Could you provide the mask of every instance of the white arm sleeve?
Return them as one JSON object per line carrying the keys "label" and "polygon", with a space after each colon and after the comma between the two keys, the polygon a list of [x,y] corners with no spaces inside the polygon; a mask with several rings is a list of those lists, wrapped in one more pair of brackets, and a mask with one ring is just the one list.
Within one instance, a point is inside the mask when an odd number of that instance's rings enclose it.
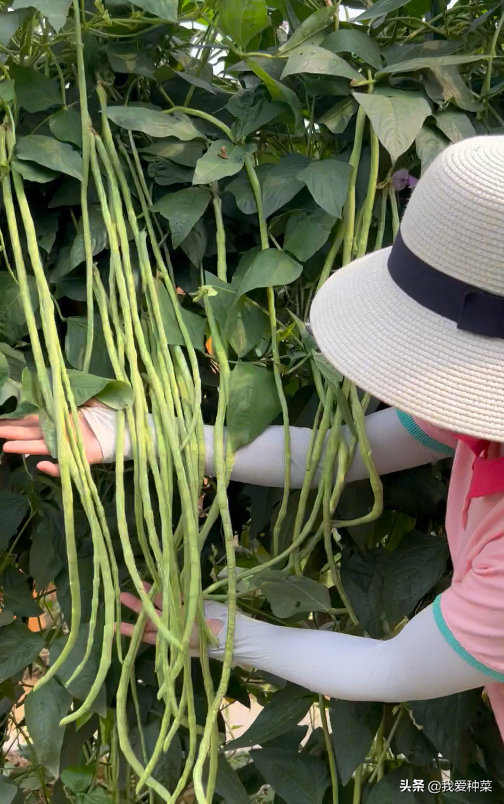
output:
{"label": "white arm sleeve", "polygon": [[[235,663],[254,667],[327,696],[346,700],[361,701],[403,702],[441,697],[483,686],[489,681],[489,677],[460,657],[444,638],[435,622],[431,605],[413,618],[398,635],[388,640],[375,640],[333,632],[276,626],[238,614],[236,623],[233,658]],[[222,604],[211,602],[206,605],[206,618],[220,620],[223,624],[219,637],[219,646],[210,650],[211,656],[222,660],[228,610]]]}
{"label": "white arm sleeve", "polygon": [[[392,407],[366,416],[366,431],[369,439],[376,468],[381,475],[439,460],[444,454],[422,444],[408,432]],[[255,440],[237,451],[231,476],[232,480],[268,487],[284,487],[284,435],[282,426],[270,426]],[[104,462],[113,462],[115,454],[115,411],[102,407],[83,407],[82,412],[100,444]],[[303,483],[311,433],[309,428],[291,427],[291,488],[300,488]],[[206,473],[211,476],[215,474],[214,461],[213,426],[204,426],[205,437]],[[347,483],[364,478],[368,475],[362,458],[357,450],[347,476]],[[125,457],[132,458],[131,441],[126,432]],[[312,486],[316,487],[319,483],[323,456],[315,474]],[[349,442],[351,437],[346,426],[342,433]]]}

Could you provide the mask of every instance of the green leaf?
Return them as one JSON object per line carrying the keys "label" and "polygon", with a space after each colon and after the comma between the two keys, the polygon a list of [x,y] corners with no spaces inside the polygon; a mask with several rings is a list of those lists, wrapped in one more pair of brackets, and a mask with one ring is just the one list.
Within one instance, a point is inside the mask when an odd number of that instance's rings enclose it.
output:
{"label": "green leaf", "polygon": [[441,67],[432,67],[429,73],[424,74],[424,83],[425,89],[430,98],[443,108],[447,102],[452,102],[461,109],[468,111],[475,112],[479,111],[483,108],[483,104],[478,101],[465,82],[461,75],[457,66],[445,66]]}
{"label": "green leaf", "polygon": [[187,236],[182,242],[180,247],[194,266],[198,269],[200,268],[207,249],[208,241],[207,232],[203,218],[200,218]]}
{"label": "green leaf", "polygon": [[58,177],[58,173],[40,166],[35,163],[13,159],[12,164],[12,169],[16,172],[20,174],[25,181],[33,181],[39,183],[47,183]]}
{"label": "green leaf", "polygon": [[38,633],[32,632],[17,619],[11,624],[0,628],[0,683],[18,673],[33,662],[44,647],[44,638]]}
{"label": "green leaf", "polygon": [[[167,343],[171,345],[185,345],[184,339],[179,327],[168,292],[161,280],[155,280],[156,287],[160,308],[161,317],[163,322]],[[181,307],[181,314],[188,331],[190,339],[194,347],[200,350],[204,349],[204,339],[206,327],[206,319],[196,313]]]}
{"label": "green leaf", "polygon": [[106,114],[107,118],[117,125],[130,131],[139,131],[153,137],[174,137],[183,141],[191,140],[203,137],[186,115],[178,112],[167,114],[146,108],[136,106],[136,107],[117,106],[107,108]]}
{"label": "green leaf", "polygon": [[9,365],[7,359],[4,354],[0,352],[0,389],[9,378]]}
{"label": "green leaf", "polygon": [[15,88],[18,104],[29,112],[34,113],[46,110],[55,105],[61,105],[61,95],[58,87],[56,83],[47,77],[41,72],[28,67],[12,64],[9,69],[9,73],[15,82]]}
{"label": "green leaf", "polygon": [[132,4],[159,18],[168,22],[177,22],[178,16],[178,0],[132,0]]}
{"label": "green leaf", "polygon": [[[108,246],[108,235],[101,211],[99,206],[93,205],[89,207],[89,216],[90,238],[92,253],[94,257]],[[71,271],[85,260],[85,247],[83,227],[83,222],[81,217],[78,227],[78,230],[71,248],[69,265]],[[61,278],[64,274],[55,270],[51,277],[52,280]]]}
{"label": "green leaf", "polygon": [[403,62],[394,64],[390,64],[380,70],[376,75],[377,78],[390,74],[419,71],[425,69],[432,69],[437,67],[450,66],[480,61],[483,56],[472,56],[459,54],[457,55],[449,55],[409,59]]}
{"label": "green leaf", "polygon": [[325,245],[336,220],[334,216],[329,215],[321,208],[309,214],[303,211],[296,211],[289,217],[286,229],[283,247],[301,262],[305,262]]}
{"label": "green leaf", "polygon": [[[7,48],[11,39],[22,24],[28,15],[28,10],[18,10],[16,11],[7,11],[0,14],[0,44]],[[11,65],[11,72],[14,65]]]}
{"label": "green leaf", "polygon": [[102,787],[97,787],[92,790],[87,792],[78,794],[75,799],[75,804],[112,804],[113,800],[107,791]]}
{"label": "green leaf", "polygon": [[234,0],[218,0],[217,5],[220,26],[225,34],[231,38],[239,48],[245,49],[250,41],[258,34],[270,25],[267,6],[264,0],[242,0],[238,3]]}
{"label": "green leaf", "polygon": [[350,177],[352,170],[350,164],[333,159],[325,159],[311,162],[303,171],[299,173],[298,178],[305,183],[316,203],[330,215],[339,218],[347,197]]}
{"label": "green leaf", "polygon": [[[233,181],[226,185],[226,192],[231,192],[234,196],[237,205],[241,212],[247,215],[257,213],[257,209],[255,197],[250,182],[248,175],[244,172],[240,172]],[[274,166],[270,164],[256,166],[256,174],[263,190],[263,203],[264,201],[264,182]],[[299,183],[299,190],[303,185]]]}
{"label": "green leaf", "polygon": [[331,699],[329,706],[330,719],[332,731],[332,741],[339,774],[342,784],[346,785],[350,780],[354,772],[367,756],[372,742],[379,727],[382,716],[382,705],[377,703],[357,702]]}
{"label": "green leaf", "polygon": [[0,492],[0,509],[2,517],[2,522],[0,530],[0,552],[6,550],[10,540],[15,534],[29,510],[29,504],[28,499],[25,495],[19,494],[2,489]]}
{"label": "green leaf", "polygon": [[39,591],[46,589],[65,565],[66,561],[66,555],[64,531],[64,523],[59,512],[55,512],[51,507],[43,509],[41,517],[31,543],[29,559],[29,572],[35,583],[35,588]]}
{"label": "green leaf", "polygon": [[153,212],[158,212],[169,221],[173,248],[177,248],[186,237],[199,219],[204,213],[211,199],[210,192],[200,187],[193,187],[163,196],[152,208]]}
{"label": "green leaf", "polygon": [[301,576],[286,575],[280,579],[262,584],[261,589],[271,606],[273,614],[277,617],[284,619],[301,612],[327,612],[331,607],[331,603],[328,588],[310,578]]}
{"label": "green leaf", "polygon": [[416,723],[423,728],[423,732],[434,744],[439,751],[451,762],[457,763],[459,749],[465,733],[470,726],[476,712],[480,697],[480,693],[475,690],[426,701],[416,701],[409,704]]}
{"label": "green leaf", "polygon": [[334,6],[328,6],[318,10],[308,16],[294,31],[286,43],[281,46],[278,50],[278,54],[284,54],[303,44],[312,37],[329,26],[334,20],[336,12]]}
{"label": "green leaf", "polygon": [[285,688],[274,694],[269,702],[261,711],[247,731],[239,737],[226,745],[226,751],[253,746],[260,745],[285,733],[298,724],[307,714],[313,702],[313,696],[304,688],[289,683]]}
{"label": "green leaf", "polygon": [[[0,100],[5,106],[13,102],[15,98],[15,81],[4,78],[0,83]],[[0,15],[0,23],[1,19],[2,15]]]}
{"label": "green leaf", "polygon": [[428,167],[437,156],[446,148],[448,144],[444,138],[433,129],[423,126],[415,140],[416,151],[421,162],[422,175]]}
{"label": "green leaf", "polygon": [[330,783],[325,763],[321,758],[306,754],[278,749],[262,749],[251,751],[250,755],[261,774],[276,793],[289,804],[322,804],[325,792]]}
{"label": "green leaf", "polygon": [[0,778],[0,800],[2,804],[23,804],[24,798],[22,790],[16,785],[7,781],[5,776],[1,775]]}
{"label": "green leaf", "polygon": [[139,50],[134,43],[121,43],[117,44],[110,44],[107,48],[107,56],[113,71],[120,74],[123,73],[143,76],[147,78],[152,77],[155,71],[155,64],[147,53],[143,50]]}
{"label": "green leaf", "polygon": [[163,159],[151,162],[148,166],[148,175],[154,178],[155,182],[162,186],[169,186],[175,184],[192,183],[194,174],[194,170],[182,166],[168,160]]}
{"label": "green leaf", "polygon": [[12,7],[14,10],[32,7],[38,10],[49,22],[57,33],[65,24],[67,16],[72,0],[14,0]]}
{"label": "green leaf", "polygon": [[[426,793],[418,793],[418,797],[412,791],[411,769],[406,766],[402,766],[387,774],[371,788],[365,804],[413,804],[426,800],[430,801],[430,794]],[[410,784],[410,790],[405,791],[401,789],[401,781],[408,781]],[[414,772],[414,778],[423,780],[424,774],[419,768],[420,772]],[[429,796],[428,800],[423,798],[424,795]],[[423,789],[427,789],[426,781]]]}
{"label": "green leaf", "polygon": [[289,284],[297,279],[302,274],[302,265],[291,258],[284,252],[277,249],[267,249],[260,252],[255,258],[236,289],[237,298],[254,289]]}
{"label": "green leaf", "polygon": [[373,20],[386,15],[402,7],[407,4],[408,0],[379,0],[375,3],[371,7],[367,9],[355,19],[355,22],[360,22],[366,20]]}
{"label": "green leaf", "polygon": [[404,536],[396,549],[390,552],[381,547],[374,549],[365,554],[350,549],[344,550],[341,571],[342,582],[354,608],[355,612],[363,627],[375,638],[383,636],[384,625],[392,630],[404,617],[411,614],[415,606],[440,578],[446,569],[447,551],[445,542],[441,539],[413,531]]}
{"label": "green leaf", "polygon": [[83,766],[67,766],[61,773],[61,779],[64,785],[70,789],[73,793],[82,793],[89,789],[94,779],[94,767],[85,765]]}
{"label": "green leaf", "polygon": [[228,110],[239,119],[233,124],[232,129],[235,141],[239,141],[263,127],[289,109],[284,103],[270,100],[262,94],[264,88],[260,87],[261,93],[256,90],[244,90],[232,96],[227,105]]}
{"label": "green leaf", "polygon": [[427,116],[431,115],[431,108],[427,100],[419,93],[397,90],[390,88],[376,88],[374,94],[360,93],[354,93],[354,97],[363,108],[371,122],[372,126],[380,141],[390,154],[393,163],[410,147],[421,128]]}
{"label": "green leaf", "polygon": [[[66,318],[67,328],[65,340],[65,352],[68,362],[72,367],[81,371],[84,365],[84,358],[86,349],[88,322],[86,315]],[[91,374],[102,377],[113,376],[113,368],[108,353],[100,316],[96,315],[94,319],[93,346],[89,370]]]}
{"label": "green leaf", "polygon": [[14,621],[15,617],[13,613],[4,608],[0,613],[0,628],[10,624]]}
{"label": "green leaf", "polygon": [[27,576],[20,570],[9,564],[0,577],[0,584],[3,588],[5,607],[16,615],[22,617],[37,617],[42,613],[40,608],[37,604],[32,595],[32,590],[28,582]]}
{"label": "green leaf", "polygon": [[193,184],[209,184],[225,177],[234,175],[240,171],[244,164],[247,154],[252,153],[256,150],[257,146],[253,143],[244,145],[234,145],[228,140],[219,140],[212,143],[207,152],[198,160],[193,180]]}
{"label": "green leaf", "polygon": [[52,678],[46,683],[42,689],[30,692],[25,701],[25,715],[27,728],[32,741],[37,760],[45,769],[51,777],[56,777],[59,773],[60,757],[65,728],[59,725],[60,721],[66,714],[71,703],[71,695],[60,685],[56,679]]}
{"label": "green leaf", "polygon": [[379,70],[382,66],[382,62],[379,47],[375,40],[361,31],[353,29],[340,28],[327,36],[322,43],[323,48],[327,49],[334,53],[348,52],[359,58],[364,62]]}
{"label": "green leaf", "polygon": [[81,119],[80,114],[70,109],[63,109],[49,118],[49,126],[52,133],[58,140],[73,144],[80,148],[82,145],[82,140]]}
{"label": "green leaf", "polygon": [[304,132],[304,126],[301,102],[294,91],[280,82],[270,76],[262,66],[256,61],[249,59],[246,63],[250,68],[264,83],[273,101],[281,102],[287,104],[290,108],[294,116],[296,132]]}
{"label": "green leaf", "polygon": [[273,167],[265,179],[262,190],[264,215],[267,218],[286,204],[303,188],[304,182],[298,177],[302,170],[310,164],[310,159],[300,154],[290,154],[281,158]]}
{"label": "green leaf", "polygon": [[[169,788],[173,788],[180,778],[181,772],[182,754],[182,750],[179,736],[176,734],[170,745],[168,751],[162,753],[153,773],[153,777],[164,785]],[[148,757],[152,754],[160,734],[160,720],[156,719],[143,726],[143,742]],[[133,731],[131,740],[133,749],[139,760],[143,759],[142,741],[137,727]]]}
{"label": "green leaf", "polygon": [[68,144],[60,142],[53,138],[42,135],[28,135],[19,140],[16,147],[16,154],[18,159],[32,161],[52,170],[64,173],[82,180],[82,156]]}
{"label": "green leaf", "polygon": [[333,106],[317,121],[327,126],[332,133],[337,134],[344,132],[357,109],[358,105],[353,97],[349,97],[344,99]]}
{"label": "green leaf", "polygon": [[150,144],[150,145],[143,149],[143,153],[151,154],[163,158],[168,159],[178,164],[185,166],[194,168],[198,160],[202,155],[204,146],[202,142],[193,141],[181,142],[175,139],[168,138],[163,140],[159,140]]}
{"label": "green leaf", "polygon": [[229,402],[227,416],[227,422],[228,434],[234,451],[254,440],[276,417],[281,409],[273,373],[262,367],[249,363],[240,362],[236,365],[231,373]]}
{"label": "green leaf", "polygon": [[307,73],[319,75],[329,75],[338,76],[358,81],[362,79],[362,75],[339,56],[324,48],[311,45],[302,45],[291,52],[281,77],[283,79],[291,75],[303,73]]}
{"label": "green leaf", "polygon": [[39,247],[48,253],[51,251],[55,242],[59,225],[59,213],[39,211],[33,213],[33,218]]}
{"label": "green leaf", "polygon": [[467,138],[474,137],[476,134],[473,124],[467,115],[463,113],[448,109],[444,111],[439,112],[435,115],[436,123],[438,127],[453,144]]}
{"label": "green leaf", "polygon": [[215,788],[217,793],[221,796],[227,804],[250,804],[250,799],[238,775],[233,769],[223,754],[219,754],[217,775]]}
{"label": "green leaf", "polygon": [[[97,625],[91,653],[80,674],[67,686],[69,679],[84,657],[86,650],[89,626],[84,622],[80,627],[79,634],[75,646],[66,660],[56,673],[56,677],[68,690],[72,696],[81,701],[85,700],[96,678],[102,649],[103,629],[100,620]],[[67,640],[67,636],[62,636],[51,643],[50,652],[50,664],[52,665],[61,654]],[[102,687],[98,696],[92,706],[92,710],[104,717],[106,716],[106,696],[105,687]]]}
{"label": "green leaf", "polygon": [[[239,358],[244,357],[269,334],[269,320],[265,311],[251,302],[247,297],[243,296],[227,308],[226,329],[226,336],[231,346]],[[233,292],[233,301],[235,296]]]}
{"label": "green leaf", "polygon": [[74,370],[67,370],[68,376],[76,404],[79,407],[94,397],[108,406],[116,410],[122,410],[130,406],[133,401],[133,391],[130,385],[126,381],[113,380],[100,377]]}

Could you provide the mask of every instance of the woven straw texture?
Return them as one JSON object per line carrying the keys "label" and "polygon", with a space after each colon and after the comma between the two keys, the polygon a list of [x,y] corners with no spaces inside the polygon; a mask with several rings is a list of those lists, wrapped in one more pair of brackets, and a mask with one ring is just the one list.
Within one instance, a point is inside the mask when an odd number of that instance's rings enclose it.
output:
{"label": "woven straw texture", "polygon": [[[504,441],[504,340],[477,336],[457,329],[456,323],[427,310],[412,299],[393,282],[387,268],[388,248],[364,257],[339,270],[327,281],[314,300],[309,317],[314,335],[322,352],[335,367],[360,386],[385,402],[446,429],[495,441]],[[504,296],[504,136],[473,138],[449,147],[431,165],[414,190],[401,226],[403,239],[412,252],[438,270],[483,289]]]}

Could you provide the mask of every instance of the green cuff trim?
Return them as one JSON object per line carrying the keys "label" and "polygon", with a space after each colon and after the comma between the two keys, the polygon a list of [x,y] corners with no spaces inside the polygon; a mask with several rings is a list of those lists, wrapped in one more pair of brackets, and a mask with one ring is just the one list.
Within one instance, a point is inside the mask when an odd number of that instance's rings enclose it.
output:
{"label": "green cuff trim", "polygon": [[433,604],[434,619],[441,633],[445,638],[449,645],[455,650],[458,655],[472,666],[495,681],[504,682],[504,673],[499,673],[484,665],[470,654],[458,641],[449,628],[445,620],[441,610],[441,595],[438,595]]}
{"label": "green cuff trim", "polygon": [[432,438],[420,428],[412,416],[400,410],[396,410],[397,415],[401,423],[406,429],[420,444],[429,449],[450,457],[454,456],[455,452],[451,447],[437,440]]}

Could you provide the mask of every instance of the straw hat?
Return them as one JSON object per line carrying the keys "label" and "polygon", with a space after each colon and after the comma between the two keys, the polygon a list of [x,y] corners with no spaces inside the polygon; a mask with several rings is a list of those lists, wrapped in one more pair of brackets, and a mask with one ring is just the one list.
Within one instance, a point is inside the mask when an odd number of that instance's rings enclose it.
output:
{"label": "straw hat", "polygon": [[339,371],[380,399],[426,421],[458,433],[504,442],[504,136],[487,136],[467,139],[444,150],[426,171],[413,192],[393,247],[374,252],[338,270],[322,287],[311,306],[310,323],[321,352]]}

